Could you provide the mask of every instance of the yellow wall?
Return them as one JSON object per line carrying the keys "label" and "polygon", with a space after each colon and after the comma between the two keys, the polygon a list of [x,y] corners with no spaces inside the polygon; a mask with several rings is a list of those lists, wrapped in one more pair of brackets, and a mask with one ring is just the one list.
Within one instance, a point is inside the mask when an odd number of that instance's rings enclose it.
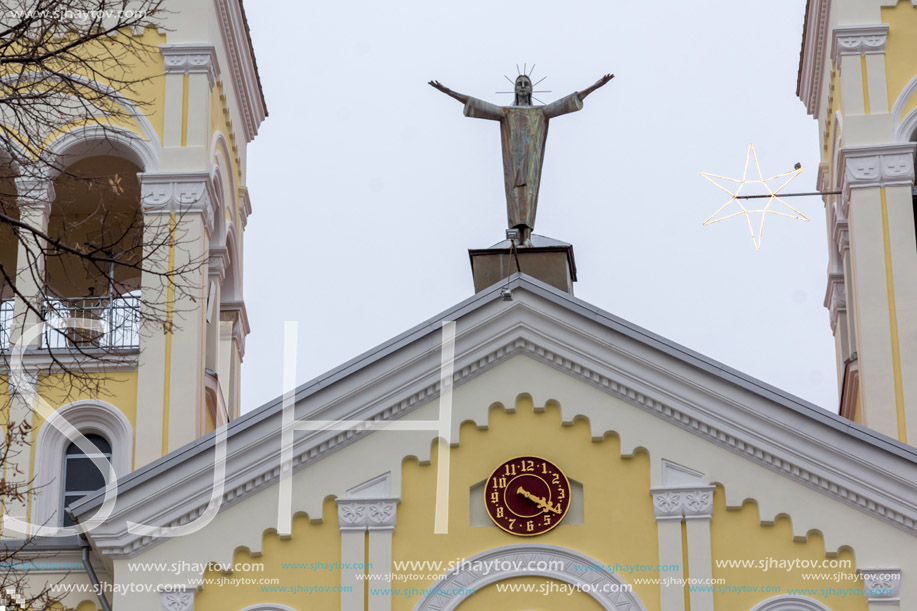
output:
{"label": "yellow wall", "polygon": [[[165,85],[163,59],[159,51],[159,45],[166,42],[166,36],[157,32],[156,28],[148,28],[142,35],[134,36],[128,28],[118,33],[118,37],[131,37],[135,44],[136,53],[128,53],[123,50],[127,47],[113,47],[119,44],[118,40],[110,40],[105,37],[84,45],[81,49],[89,57],[103,58],[111,55],[111,51],[107,51],[106,47],[113,48],[118,55],[118,70],[111,70],[112,62],[95,66],[106,74],[92,74],[86,69],[78,70],[78,75],[95,79],[101,84],[117,90],[127,99],[138,106],[138,110],[146,116],[161,142],[163,138],[164,126],[164,109]],[[112,121],[113,124],[119,125],[140,134],[142,133],[133,120],[122,117]],[[60,132],[54,132],[48,136],[47,143],[59,136]],[[114,84],[118,79],[130,83],[126,88],[123,84]],[[104,119],[91,121],[91,123],[103,123]],[[105,106],[100,101],[96,101],[104,110]]]}
{"label": "yellow wall", "polygon": [[[311,570],[312,563],[340,563],[340,541],[336,505],[332,499],[324,503],[322,523],[312,524],[306,514],[294,516],[291,539],[282,540],[275,534],[265,534],[263,541],[263,554],[254,557],[245,550],[237,550],[234,563],[264,563],[264,571],[235,571],[228,575],[212,570],[206,572],[202,590],[195,600],[195,611],[227,611],[241,609],[259,603],[272,602],[286,605],[296,609],[330,609],[339,608],[340,592],[321,591],[322,587],[330,590],[340,585],[340,572],[322,568]],[[236,582],[244,585],[234,585],[220,579],[256,580],[278,578],[282,587],[314,588],[312,592],[297,593],[270,591],[271,586],[254,583]],[[283,563],[302,563],[307,568],[284,568]]]}
{"label": "yellow wall", "polygon": [[[714,594],[715,608],[720,609],[749,609],[762,600],[782,594],[789,594],[791,589],[810,589],[815,591],[810,597],[820,601],[834,611],[866,611],[868,607],[864,596],[844,596],[836,592],[821,591],[826,588],[843,589],[862,588],[862,581],[833,581],[834,573],[856,576],[855,567],[845,568],[788,569],[788,561],[812,561],[837,560],[854,562],[853,554],[848,550],[839,551],[834,559],[827,559],[821,534],[812,532],[804,542],[794,541],[790,518],[780,518],[771,526],[761,526],[756,504],[747,501],[740,510],[726,510],[723,488],[718,486],[714,495],[714,515],[711,525],[711,549],[714,560],[742,560],[765,561],[767,568],[717,567],[714,562],[713,577],[726,579],[726,586],[758,588],[758,592],[723,591]],[[804,580],[803,573],[832,575],[830,579]],[[760,589],[771,589],[763,594]]]}
{"label": "yellow wall", "polygon": [[[917,38],[913,34],[917,29],[917,7],[907,0],[902,0],[894,7],[886,7],[881,9],[881,22],[889,24],[886,52],[886,69],[889,105],[893,104],[909,81],[917,74]],[[906,105],[902,114],[902,118],[917,106],[917,97],[912,96]]]}
{"label": "yellow wall", "polygon": [[[537,542],[576,550],[604,564],[658,565],[657,528],[650,495],[650,458],[645,452],[622,458],[618,439],[612,435],[593,442],[586,420],[563,425],[558,406],[535,412],[530,400],[521,399],[514,413],[495,405],[486,429],[467,422],[461,428],[460,443],[451,450],[449,534],[433,535],[437,454],[425,465],[410,457],[403,461],[401,499],[393,541],[394,561],[451,561],[510,544]],[[828,559],[821,536],[813,531],[805,541],[795,541],[789,518],[782,518],[772,525],[761,525],[756,505],[750,502],[739,509],[726,510],[723,488],[718,486],[714,498],[714,513],[711,525],[711,547],[714,560],[795,561],[850,560],[851,566],[843,568],[750,568],[713,566],[713,578],[725,580],[724,587],[714,593],[716,609],[748,609],[765,599],[803,588],[834,611],[867,611],[864,596],[850,594],[850,589],[862,589],[862,582],[836,580],[834,574],[855,575],[853,552],[844,548]],[[507,459],[526,454],[539,455],[553,462],[583,486],[584,524],[564,522],[552,531],[533,539],[517,537],[490,526],[470,526],[469,491]],[[282,563],[340,562],[340,539],[334,503],[326,500],[322,524],[312,524],[302,515],[295,520],[292,538],[282,541],[274,535],[265,535],[263,554],[253,557],[245,551],[236,553],[235,562],[264,562],[264,571],[223,574],[208,572],[206,579],[278,578],[280,588],[332,588],[341,584],[339,571],[282,568]],[[461,603],[460,611],[513,608],[529,611],[588,611],[600,608],[592,598],[544,577],[506,579],[500,585],[532,585],[531,593],[498,591],[497,583],[485,587]],[[217,586],[206,583],[195,604],[200,611],[236,610],[260,602],[275,602],[297,608],[337,609],[340,592],[289,593],[264,591],[260,584]],[[618,573],[618,577],[631,584],[649,611],[660,611],[659,584],[637,584],[635,577],[654,578],[667,575],[654,572]],[[437,578],[431,571],[407,569],[395,572],[392,588],[430,588]],[[392,611],[409,611],[419,602],[419,594],[392,597]],[[832,574],[812,581],[803,578],[804,572]],[[371,581],[363,594],[368,599],[370,588],[387,587]]]}
{"label": "yellow wall", "polygon": [[[449,535],[432,535],[436,464],[435,455],[431,465],[420,466],[415,459],[405,461],[403,471],[402,502],[398,509],[398,524],[393,539],[393,559],[398,560],[441,560],[445,562],[461,557],[466,558],[488,549],[512,544],[536,542],[575,549],[603,563],[659,564],[656,528],[649,488],[649,458],[644,454],[622,459],[617,438],[609,437],[600,442],[592,442],[588,422],[581,420],[569,426],[562,426],[559,407],[549,407],[542,413],[534,412],[531,401],[522,399],[517,406],[516,413],[508,413],[499,407],[490,411],[489,431],[479,430],[470,422],[462,426],[459,446],[453,448],[451,458]],[[538,455],[554,463],[571,479],[583,484],[585,524],[564,523],[536,539],[517,537],[493,527],[473,527],[469,525],[469,488],[487,478],[501,462],[520,455]],[[635,586],[635,592],[649,607],[659,607],[658,587]],[[393,601],[393,611],[411,610],[418,600],[400,597]],[[409,582],[417,588],[432,587],[433,581]],[[563,597],[567,595],[552,595],[544,598]]]}

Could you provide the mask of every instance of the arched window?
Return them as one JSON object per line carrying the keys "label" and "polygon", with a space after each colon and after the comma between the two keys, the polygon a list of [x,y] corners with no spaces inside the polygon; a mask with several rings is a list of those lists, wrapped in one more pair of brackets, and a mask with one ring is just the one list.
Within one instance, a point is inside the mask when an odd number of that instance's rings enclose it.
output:
{"label": "arched window", "polygon": [[73,522],[65,510],[68,505],[101,488],[105,485],[105,476],[93,462],[93,459],[104,459],[111,463],[112,453],[111,445],[102,435],[92,434],[84,435],[98,451],[86,453],[75,443],[70,443],[64,455],[62,500],[61,513],[63,517],[62,526],[72,526]]}
{"label": "arched window", "polygon": [[[31,522],[37,525],[55,527],[69,524],[61,510],[87,491],[93,491],[104,486],[104,477],[82,451],[79,456],[72,459],[67,458],[75,445],[53,421],[59,419],[64,419],[92,442],[102,455],[106,454],[118,478],[132,471],[133,449],[133,432],[132,425],[121,411],[115,406],[100,400],[85,400],[75,402],[59,408],[48,421],[41,425],[36,440]],[[72,481],[68,484],[68,462],[73,462],[76,472]],[[89,481],[80,477],[83,465]],[[98,439],[105,441],[105,446],[99,446]],[[64,496],[72,496],[71,500],[65,500]]]}

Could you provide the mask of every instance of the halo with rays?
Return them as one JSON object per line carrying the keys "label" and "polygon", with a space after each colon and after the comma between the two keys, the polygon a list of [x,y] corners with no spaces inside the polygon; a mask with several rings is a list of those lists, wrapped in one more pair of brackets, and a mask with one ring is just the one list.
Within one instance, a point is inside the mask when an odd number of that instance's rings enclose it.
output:
{"label": "halo with rays", "polygon": [[[521,71],[516,63],[517,76],[526,76],[531,80],[535,67],[535,63],[530,70],[527,69],[527,65],[525,62]],[[535,93],[549,93],[553,91],[549,90],[535,90],[534,87],[536,86],[547,78],[547,75],[535,82],[533,84],[532,98],[543,104],[545,103],[534,96]],[[506,75],[504,73],[504,78],[514,86],[515,86],[515,81]],[[498,94],[515,94],[514,90],[510,91],[497,91]]]}

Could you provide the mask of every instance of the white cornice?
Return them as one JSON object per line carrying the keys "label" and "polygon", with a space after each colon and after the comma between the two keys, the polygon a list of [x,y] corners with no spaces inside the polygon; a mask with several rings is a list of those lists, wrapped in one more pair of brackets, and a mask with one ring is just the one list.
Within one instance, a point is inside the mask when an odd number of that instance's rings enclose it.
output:
{"label": "white cornice", "polygon": [[836,26],[833,31],[831,54],[832,61],[839,67],[841,55],[855,55],[878,54],[885,52],[889,26],[884,24],[864,26]]}
{"label": "white cornice", "polygon": [[850,190],[858,188],[905,186],[913,187],[915,179],[914,163],[915,143],[900,144],[873,146],[849,147],[841,148],[839,158],[839,172],[841,183],[839,187],[843,192],[842,212],[844,217],[849,217]]}
{"label": "white cornice", "polygon": [[248,219],[252,212],[251,202],[249,193],[247,187],[240,187],[238,191],[240,204],[239,208],[242,228],[244,229],[247,225]]}
{"label": "white cornice", "polygon": [[33,172],[16,177],[15,182],[17,194],[17,202],[20,207],[33,209],[42,213],[47,216],[50,214],[51,205],[55,198],[54,180],[37,171]]}
{"label": "white cornice", "polygon": [[[511,282],[515,300],[507,306],[496,289],[446,315],[458,320],[454,388],[520,354],[530,357],[756,464],[917,536],[917,486],[914,482],[915,460],[908,450],[886,439],[856,431],[857,426],[815,407],[793,402],[776,391],[633,327],[534,281],[517,278]],[[395,348],[380,347],[377,356],[361,358],[297,392],[297,418],[366,420],[380,422],[395,420],[438,397],[440,356],[434,337],[441,325],[436,319],[393,341]],[[207,506],[212,483],[213,437],[208,437],[125,479],[112,520],[90,533],[97,550],[111,557],[131,557],[160,541],[127,532],[125,520],[172,527],[198,518]],[[221,511],[279,481],[280,415],[279,402],[231,422],[226,484]],[[303,469],[372,432],[324,430],[296,436],[293,449],[293,470]],[[90,496],[78,506],[80,513],[93,511],[97,500]]]}
{"label": "white cornice", "polygon": [[213,230],[216,200],[212,180],[208,172],[176,172],[172,173],[138,173],[141,185],[141,204],[145,214],[165,214],[173,212],[184,213],[201,213],[208,237]]}
{"label": "white cornice", "polygon": [[828,20],[831,7],[831,0],[809,0],[808,11],[808,17],[804,34],[804,44],[801,52],[798,89],[797,93],[806,107],[808,114],[816,117],[820,106],[823,86],[824,74],[828,67],[824,65],[827,48]]}
{"label": "white cornice", "polygon": [[240,360],[244,357],[246,337],[251,331],[246,307],[244,301],[224,301],[220,306],[220,311],[231,311],[236,313],[236,319],[233,326],[232,333],[232,337],[236,342],[239,353]]}
{"label": "white cornice", "polygon": [[843,273],[829,273],[829,277],[826,290],[826,295],[824,301],[824,305],[829,311],[831,329],[833,334],[835,334],[839,316],[846,313],[846,294]]}
{"label": "white cornice", "polygon": [[210,89],[215,85],[216,78],[221,73],[215,49],[211,44],[163,44],[159,47],[164,59],[164,70],[166,74],[206,74]]}
{"label": "white cornice", "polygon": [[254,60],[253,52],[246,29],[245,21],[242,11],[240,0],[214,0],[216,10],[220,23],[220,29],[225,49],[229,59],[233,84],[243,121],[243,126],[246,142],[250,142],[257,135],[259,126],[267,114]]}
{"label": "white cornice", "polygon": [[229,251],[224,247],[213,246],[209,249],[208,270],[208,275],[218,277],[220,283],[222,283],[225,277],[226,268],[230,261]]}
{"label": "white cornice", "polygon": [[846,214],[846,208],[842,199],[837,199],[826,207],[829,214],[831,230],[831,238],[836,249],[839,255],[843,256],[843,253],[850,249],[849,228],[849,223]]}

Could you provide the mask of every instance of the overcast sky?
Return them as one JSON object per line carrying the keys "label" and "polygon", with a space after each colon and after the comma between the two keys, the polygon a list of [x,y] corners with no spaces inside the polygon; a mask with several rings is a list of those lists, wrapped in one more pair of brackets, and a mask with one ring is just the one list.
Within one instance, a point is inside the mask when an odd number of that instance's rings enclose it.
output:
{"label": "overcast sky", "polygon": [[609,2],[492,2],[476,5],[419,0],[300,3],[274,0],[245,4],[270,115],[249,148],[248,183],[254,211],[245,234],[245,298],[252,327],[243,368],[243,410],[248,411],[280,394],[283,321],[299,321],[298,384],[309,380],[470,296],[473,292],[467,248],[484,248],[504,238],[506,216],[498,124],[463,117],[461,105],[425,84],[433,78],[458,91],[505,105],[517,65],[533,64],[544,103],[585,88],[607,71],[617,78],[587,99],[583,110],[551,121],[535,232],[574,244],[578,271],[575,295],[634,323],[835,412],[837,391],[833,343],[824,302],[827,256],[824,210],[820,197],[787,200],[813,220],[805,222],[770,216],[758,252],[741,217],[703,228],[700,224],[729,198],[698,175],[700,171],[741,177],[748,145],[754,143],[765,176],[788,171],[799,161],[807,168],[788,190],[814,191],[818,158],[817,126],[795,94],[805,0]]}

